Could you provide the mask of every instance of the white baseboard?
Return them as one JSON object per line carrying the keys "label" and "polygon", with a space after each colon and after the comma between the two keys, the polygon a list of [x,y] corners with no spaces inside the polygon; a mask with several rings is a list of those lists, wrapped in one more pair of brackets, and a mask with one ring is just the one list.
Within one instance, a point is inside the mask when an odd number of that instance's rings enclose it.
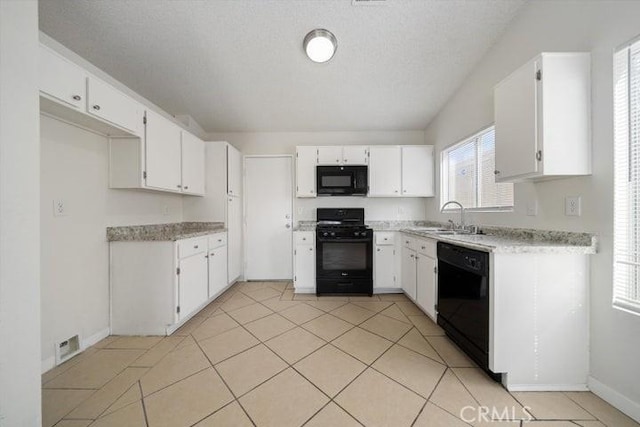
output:
{"label": "white baseboard", "polygon": [[[108,327],[103,329],[81,341],[81,350],[78,354],[83,352],[87,348],[95,344],[110,335],[110,328]],[[41,372],[42,374],[50,370],[56,366],[56,359],[54,355],[48,358],[41,361]]]}
{"label": "white baseboard", "polygon": [[52,356],[48,358],[41,361],[41,374],[43,374],[51,369],[55,367],[55,356]]}
{"label": "white baseboard", "polygon": [[299,287],[294,289],[294,293],[297,294],[315,294],[316,292],[316,287],[302,288]]}
{"label": "white baseboard", "polygon": [[591,391],[598,396],[610,404],[636,421],[640,423],[640,403],[633,401],[627,397],[610,387],[589,376],[588,379],[588,384]]}
{"label": "white baseboard", "polygon": [[519,384],[517,385],[512,385],[504,386],[511,392],[522,392],[545,391],[588,391],[588,388],[586,384]]}
{"label": "white baseboard", "polygon": [[374,288],[373,291],[374,294],[399,294],[403,293],[402,289],[400,288],[395,288],[391,287],[387,288],[382,287],[380,288]]}

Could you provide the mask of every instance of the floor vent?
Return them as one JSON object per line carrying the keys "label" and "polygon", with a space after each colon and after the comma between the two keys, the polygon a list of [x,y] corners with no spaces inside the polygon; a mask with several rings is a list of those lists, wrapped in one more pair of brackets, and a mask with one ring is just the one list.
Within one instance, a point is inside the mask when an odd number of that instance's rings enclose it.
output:
{"label": "floor vent", "polygon": [[74,336],[61,342],[56,345],[56,365],[60,364],[74,356],[80,352],[80,344],[79,335]]}

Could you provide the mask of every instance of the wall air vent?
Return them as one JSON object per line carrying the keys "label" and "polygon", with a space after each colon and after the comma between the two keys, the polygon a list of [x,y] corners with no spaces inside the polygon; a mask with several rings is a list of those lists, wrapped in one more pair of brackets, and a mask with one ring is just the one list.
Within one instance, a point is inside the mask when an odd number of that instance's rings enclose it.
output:
{"label": "wall air vent", "polygon": [[387,4],[387,0],[352,0],[352,5],[355,6],[380,6],[385,5]]}
{"label": "wall air vent", "polygon": [[80,352],[80,344],[79,335],[74,335],[74,336],[57,344],[56,347],[56,366],[67,360],[71,358]]}

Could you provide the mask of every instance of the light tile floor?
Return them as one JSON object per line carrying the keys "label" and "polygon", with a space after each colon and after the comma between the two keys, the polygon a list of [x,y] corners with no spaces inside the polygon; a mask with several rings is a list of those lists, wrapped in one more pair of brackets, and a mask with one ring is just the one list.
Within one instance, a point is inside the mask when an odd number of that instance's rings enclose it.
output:
{"label": "light tile floor", "polygon": [[402,295],[381,295],[370,298],[327,297],[319,299],[312,295],[294,295],[290,282],[249,282],[235,285],[169,337],[109,337],[74,358],[43,375],[43,426],[48,427],[115,426],[119,427],[254,426],[445,426],[485,425],[554,427],[575,426],[639,426],[635,422],[591,393],[585,392],[510,393],[491,380],[444,335],[443,331]]}

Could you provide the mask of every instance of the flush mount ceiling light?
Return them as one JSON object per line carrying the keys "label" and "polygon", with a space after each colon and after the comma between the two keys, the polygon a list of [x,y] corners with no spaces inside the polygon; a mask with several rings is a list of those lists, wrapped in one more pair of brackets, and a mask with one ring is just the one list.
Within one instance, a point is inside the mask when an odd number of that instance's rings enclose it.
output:
{"label": "flush mount ceiling light", "polygon": [[314,29],[305,36],[303,43],[304,50],[309,58],[313,61],[319,63],[323,63],[329,61],[334,55],[337,48],[337,39],[330,31],[323,29]]}

